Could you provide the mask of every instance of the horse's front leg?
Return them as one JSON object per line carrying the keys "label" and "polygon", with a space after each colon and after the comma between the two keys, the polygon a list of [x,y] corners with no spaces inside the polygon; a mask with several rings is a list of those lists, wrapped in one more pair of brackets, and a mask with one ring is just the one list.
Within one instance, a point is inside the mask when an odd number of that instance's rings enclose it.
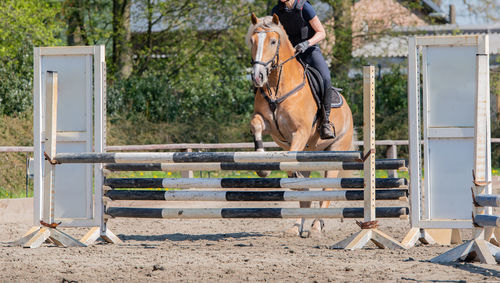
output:
{"label": "horse's front leg", "polygon": [[[254,114],[250,123],[251,132],[252,132],[254,139],[255,151],[259,151],[263,152],[264,151],[263,140],[262,138],[263,134],[268,132],[269,131],[269,127],[264,119],[261,114],[255,113]],[[257,171],[256,173],[261,177],[267,177],[270,173],[269,169],[265,171]]]}

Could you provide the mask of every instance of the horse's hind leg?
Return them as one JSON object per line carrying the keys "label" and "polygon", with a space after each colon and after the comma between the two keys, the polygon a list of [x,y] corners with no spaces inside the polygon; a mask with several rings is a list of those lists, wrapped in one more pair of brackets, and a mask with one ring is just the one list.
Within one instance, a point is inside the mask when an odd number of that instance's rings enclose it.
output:
{"label": "horse's hind leg", "polygon": [[[322,219],[314,219],[314,220],[311,226],[310,236],[313,237],[321,237],[322,235],[323,230],[324,226],[324,223]],[[340,171],[336,170],[333,170],[329,171],[325,171],[325,177],[328,178],[337,178],[339,175]],[[327,208],[329,207],[331,202],[329,201],[320,201],[320,208]],[[331,188],[324,188],[323,191],[329,191],[334,190]]]}
{"label": "horse's hind leg", "polygon": [[[250,124],[251,131],[254,137],[255,151],[264,151],[263,141],[262,137],[269,127],[267,126],[265,121],[263,117],[259,114],[255,113],[252,118]],[[256,173],[261,177],[267,177],[270,173],[270,171],[257,171]]]}
{"label": "horse's hind leg", "polygon": [[[291,236],[301,236],[304,231],[304,228],[305,218],[299,218],[296,222],[292,227],[285,231],[285,234]],[[291,178],[308,178],[311,172],[305,171],[301,172],[288,172],[288,177]],[[299,207],[302,208],[310,208],[312,203],[311,201],[299,201]],[[291,189],[293,190],[302,191],[306,191],[310,189],[306,188],[303,188],[301,189]]]}

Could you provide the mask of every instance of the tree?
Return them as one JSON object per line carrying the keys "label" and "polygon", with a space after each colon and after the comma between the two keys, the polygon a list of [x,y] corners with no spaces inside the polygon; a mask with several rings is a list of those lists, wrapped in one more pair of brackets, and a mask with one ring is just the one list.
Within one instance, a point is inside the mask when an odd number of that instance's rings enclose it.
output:
{"label": "tree", "polygon": [[335,70],[334,75],[341,78],[346,78],[351,64],[350,63],[352,59],[352,10],[353,0],[328,0],[327,3],[332,7],[333,11],[334,31],[335,43],[332,49],[331,54],[332,59],[331,68]]}
{"label": "tree", "polygon": [[63,14],[65,15],[67,24],[66,37],[67,35],[67,44],[70,46],[84,45],[88,45],[87,34],[85,27],[84,16],[84,5],[82,0],[66,0],[63,5]]}
{"label": "tree", "polygon": [[113,20],[112,24],[113,28],[113,44],[112,63],[115,69],[117,76],[122,79],[124,78],[128,78],[132,72],[132,61],[131,40],[130,17],[131,0],[113,0]]}
{"label": "tree", "polygon": [[59,6],[57,3],[49,3],[45,1],[31,0],[20,1],[14,0],[4,0],[0,2],[0,11],[2,11],[0,18],[0,113],[10,115],[15,115],[29,109],[31,105],[33,68],[33,47],[38,46],[51,46],[60,44],[61,41],[57,38],[61,30],[61,24],[56,17]]}

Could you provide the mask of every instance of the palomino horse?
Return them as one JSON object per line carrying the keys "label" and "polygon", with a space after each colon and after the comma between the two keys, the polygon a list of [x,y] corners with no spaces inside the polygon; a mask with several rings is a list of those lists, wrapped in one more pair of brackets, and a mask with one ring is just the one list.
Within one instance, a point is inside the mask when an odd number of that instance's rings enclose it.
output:
{"label": "palomino horse", "polygon": [[[256,151],[264,151],[262,140],[262,134],[270,134],[274,141],[282,148],[289,151],[342,151],[353,150],[353,122],[351,110],[345,101],[341,107],[332,109],[329,119],[334,122],[336,135],[334,139],[324,140],[320,139],[316,119],[318,108],[304,73],[304,68],[295,57],[295,51],[276,15],[258,19],[253,13],[251,18],[252,24],[249,29],[246,39],[252,53],[252,78],[256,91],[254,103],[254,112],[250,123],[255,142]],[[299,219],[291,229],[287,230],[287,234],[302,235],[304,219]],[[311,229],[312,235],[321,235],[323,227],[322,220],[314,219]],[[335,178],[339,176],[340,171],[325,171],[326,177]],[[300,208],[307,208],[311,206],[311,201],[300,202]],[[319,203],[321,208],[326,208],[330,206],[330,201],[324,201]],[[262,177],[268,176],[269,172],[257,172]],[[297,176],[297,173],[289,172],[289,177]],[[330,187],[322,190],[332,190]]]}

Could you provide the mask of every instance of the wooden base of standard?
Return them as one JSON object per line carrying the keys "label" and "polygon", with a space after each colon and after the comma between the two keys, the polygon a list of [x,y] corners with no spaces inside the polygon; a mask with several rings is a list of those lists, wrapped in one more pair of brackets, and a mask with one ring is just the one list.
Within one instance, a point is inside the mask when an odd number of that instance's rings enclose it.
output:
{"label": "wooden base of standard", "polygon": [[115,244],[123,244],[123,242],[112,232],[108,229],[106,228],[105,232],[101,234],[100,227],[93,227],[80,241],[86,245],[90,245],[94,243],[97,239],[102,238],[105,242]]}
{"label": "wooden base of standard", "polygon": [[401,244],[408,248],[412,247],[419,241],[424,244],[434,244],[443,245],[458,244],[462,242],[461,234],[459,229],[431,229],[411,228],[403,240]]}
{"label": "wooden base of standard", "polygon": [[363,248],[370,240],[378,247],[382,249],[386,248],[391,249],[407,249],[397,241],[388,235],[377,229],[362,229],[362,230],[352,235],[346,239],[339,242],[330,247],[332,249],[341,249],[354,250]]}
{"label": "wooden base of standard", "polygon": [[27,248],[37,248],[41,246],[44,242],[49,242],[54,244],[60,247],[86,247],[86,245],[77,240],[65,233],[55,228],[43,227],[34,227],[20,239],[18,241],[11,243],[11,246],[21,246]]}
{"label": "wooden base of standard", "polygon": [[449,251],[430,260],[430,262],[435,263],[447,263],[459,261],[480,261],[481,263],[492,264],[497,264],[497,262],[500,262],[500,248],[492,244],[485,240],[481,239],[476,239],[467,242]]}

